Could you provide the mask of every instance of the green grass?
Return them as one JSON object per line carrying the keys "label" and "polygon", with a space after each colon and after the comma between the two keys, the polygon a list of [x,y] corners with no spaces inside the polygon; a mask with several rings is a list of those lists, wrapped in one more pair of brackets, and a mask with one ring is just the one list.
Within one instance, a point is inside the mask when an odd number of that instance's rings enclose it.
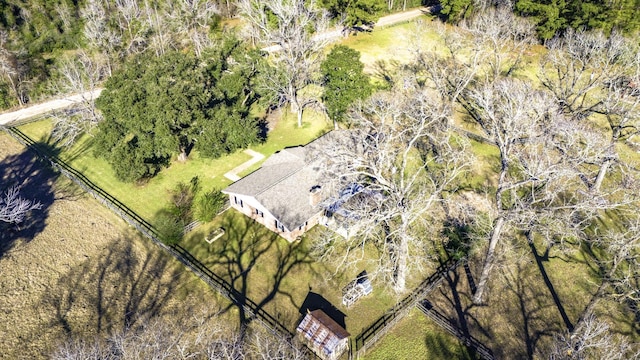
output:
{"label": "green grass", "polygon": [[[60,157],[75,169],[81,172],[94,183],[122,202],[144,218],[151,221],[157,212],[168,204],[169,192],[180,182],[188,182],[193,176],[198,176],[203,189],[207,191],[212,188],[222,189],[232,183],[222,175],[251,158],[240,150],[217,159],[202,158],[195,150],[185,163],[174,161],[168,168],[164,169],[155,177],[141,184],[124,183],[118,180],[108,163],[103,159],[94,156],[91,144],[92,138],[86,135],[75,145],[68,149],[62,149]],[[263,154],[267,157],[282,148],[308,143],[326,131],[329,124],[314,112],[306,111],[302,128],[298,128],[293,115],[277,121],[275,128],[268,135],[266,142],[250,148]],[[23,125],[19,128],[34,140],[46,141],[52,129],[51,121],[44,120]],[[256,170],[258,164],[248,171]]]}
{"label": "green grass", "polygon": [[381,29],[376,29],[368,33],[358,33],[347,38],[341,43],[361,52],[361,60],[365,65],[365,71],[371,73],[375,73],[376,69],[376,62],[382,60],[402,63],[407,62],[411,59],[411,54],[409,50],[416,41],[423,43],[436,44],[441,41],[438,35],[428,19],[421,18],[423,26],[419,26],[416,21],[413,21],[390,27],[386,27]]}
{"label": "green grass", "polygon": [[428,318],[418,309],[412,309],[410,313],[401,321],[374,346],[364,357],[365,360],[423,359],[475,359],[469,353],[466,347],[462,344],[453,336],[447,333],[436,325],[433,321]]}
{"label": "green grass", "polygon": [[[317,227],[305,236],[300,242],[290,243],[246,216],[234,210],[228,210],[211,223],[202,226],[190,233],[181,244],[214,272],[233,284],[236,289],[250,297],[253,301],[264,304],[265,310],[278,317],[292,332],[299,321],[301,307],[309,291],[319,294],[345,314],[346,329],[353,335],[357,335],[364,328],[368,326],[399,300],[374,282],[374,292],[347,309],[342,304],[341,289],[354,278],[358,272],[366,267],[335,273],[335,269],[329,265],[317,262],[309,253],[309,240],[323,229]],[[225,228],[226,232],[221,238],[210,244],[204,241],[208,234],[219,227]]]}

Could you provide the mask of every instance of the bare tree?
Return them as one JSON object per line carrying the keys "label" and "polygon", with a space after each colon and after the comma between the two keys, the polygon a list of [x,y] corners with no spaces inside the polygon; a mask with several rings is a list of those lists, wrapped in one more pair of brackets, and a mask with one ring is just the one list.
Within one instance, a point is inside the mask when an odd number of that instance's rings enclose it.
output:
{"label": "bare tree", "polygon": [[63,141],[63,145],[72,145],[79,135],[90,132],[103,117],[95,107],[95,92],[98,88],[101,81],[106,77],[107,67],[81,50],[75,58],[63,60],[58,67],[59,81],[54,85],[56,93],[65,95],[72,94],[81,94],[81,100],[71,108],[58,113],[54,114],[54,123],[53,138]]}
{"label": "bare tree", "polygon": [[539,76],[543,85],[552,92],[558,104],[565,114],[579,120],[594,119],[594,114],[606,117],[609,127],[609,140],[608,151],[598,161],[599,171],[590,181],[592,191],[600,191],[604,180],[612,165],[617,164],[621,165],[616,148],[616,144],[627,142],[635,136],[640,128],[640,92],[638,85],[640,78],[640,51],[638,45],[616,33],[606,36],[600,32],[578,32],[568,31],[564,37],[553,39],[549,44],[550,51],[543,59]]}
{"label": "bare tree", "polygon": [[112,15],[117,24],[123,40],[123,46],[122,50],[126,55],[140,53],[146,49],[148,45],[148,38],[151,31],[151,24],[148,23],[148,18],[147,14],[149,11],[146,2],[142,8],[138,3],[138,0],[115,0],[115,11]]}
{"label": "bare tree", "polygon": [[203,49],[212,45],[211,39],[208,37],[210,21],[214,15],[220,13],[215,3],[207,0],[183,0],[175,2],[168,2],[167,16],[173,25],[175,33],[185,35],[192,45],[197,56],[201,54]]}
{"label": "bare tree", "polygon": [[[429,259],[429,248],[433,257],[433,243],[425,239],[433,227],[426,223],[439,217],[438,205],[442,202],[444,193],[454,191],[456,179],[470,163],[466,150],[467,144],[464,139],[453,137],[449,130],[447,113],[432,92],[420,88],[410,79],[405,79],[403,88],[376,94],[356,108],[351,117],[356,129],[346,132],[341,142],[325,147],[327,179],[333,179],[333,192],[342,194],[329,207],[336,215],[340,215],[339,221],[348,225],[348,239],[333,241],[344,253],[337,252],[341,266],[349,266],[349,254],[363,250],[367,243],[377,248],[381,256],[375,262],[376,269],[375,274],[382,277],[398,294],[405,291],[407,279],[413,270],[419,270]],[[326,244],[318,244],[329,255],[335,252]]]}
{"label": "bare tree", "polygon": [[499,168],[495,193],[493,197],[494,219],[486,257],[473,302],[481,303],[495,259],[495,253],[504,233],[510,229],[523,231],[538,230],[551,240],[558,234],[569,233],[571,229],[579,231],[597,210],[618,206],[622,203],[610,203],[606,197],[587,194],[579,164],[591,162],[598,154],[596,145],[583,149],[590,138],[580,133],[584,129],[575,126],[562,117],[558,109],[547,93],[533,89],[529,83],[505,79],[475,87],[466,94],[474,119],[482,130],[486,138],[496,144],[499,152]]}
{"label": "bare tree", "polygon": [[596,291],[580,316],[577,321],[573,333],[581,334],[582,328],[590,326],[591,318],[595,311],[597,304],[607,299],[623,304],[637,304],[631,307],[638,313],[637,305],[640,299],[640,219],[637,215],[635,207],[630,207],[630,213],[621,212],[621,220],[616,229],[609,230],[602,234],[596,233],[584,239],[587,244],[594,249],[598,249],[601,255],[593,259],[597,265],[600,282]]}
{"label": "bare tree", "polygon": [[583,320],[579,327],[573,333],[561,334],[555,335],[555,341],[549,359],[555,360],[609,359],[613,360],[632,359],[638,359],[640,356],[640,352],[620,336],[616,336],[611,333],[609,325],[591,313],[589,313]]}
{"label": "bare tree", "polygon": [[29,100],[28,93],[28,68],[25,62],[22,58],[27,53],[24,51],[12,51],[8,49],[8,34],[4,31],[0,29],[0,75],[9,85],[11,93],[18,103],[19,105],[23,105]]}
{"label": "bare tree", "polygon": [[323,54],[321,50],[330,40],[325,37],[314,37],[313,33],[321,33],[327,30],[329,17],[326,11],[318,8],[315,0],[308,1],[300,0],[272,0],[268,1],[248,0],[240,0],[238,4],[239,11],[248,23],[248,36],[269,51],[274,68],[266,72],[263,86],[277,96],[279,105],[290,103],[292,113],[296,113],[298,126],[302,127],[302,116],[305,108],[317,102],[317,98],[309,93],[309,87],[318,80],[319,65],[322,60]]}
{"label": "bare tree", "polygon": [[304,352],[292,346],[288,341],[280,339],[260,328],[241,330],[234,329],[213,318],[216,314],[187,315],[181,320],[170,322],[155,318],[137,321],[137,327],[126,327],[122,330],[114,332],[104,339],[67,339],[54,353],[52,358],[60,360],[85,359],[180,359],[199,358],[219,360],[264,359],[266,360],[285,359],[299,360],[307,358]]}
{"label": "bare tree", "polygon": [[17,225],[24,221],[25,217],[29,214],[30,211],[40,209],[43,205],[39,202],[26,199],[20,196],[20,188],[17,186],[13,186],[8,189],[0,199],[0,221],[11,224]]}
{"label": "bare tree", "polygon": [[536,42],[535,26],[528,20],[514,14],[510,4],[505,4],[497,7],[488,7],[477,13],[471,18],[464,21],[461,26],[473,35],[474,44],[471,48],[476,52],[487,53],[483,57],[490,70],[486,72],[487,76],[495,80],[505,76],[509,76],[521,66],[523,56],[530,46]]}
{"label": "bare tree", "polygon": [[99,50],[105,54],[108,61],[108,71],[110,76],[112,69],[112,61],[119,57],[118,50],[122,43],[122,36],[109,26],[109,20],[107,11],[108,3],[103,0],[88,0],[85,7],[80,10],[80,15],[84,22],[84,36],[90,46],[91,47]]}

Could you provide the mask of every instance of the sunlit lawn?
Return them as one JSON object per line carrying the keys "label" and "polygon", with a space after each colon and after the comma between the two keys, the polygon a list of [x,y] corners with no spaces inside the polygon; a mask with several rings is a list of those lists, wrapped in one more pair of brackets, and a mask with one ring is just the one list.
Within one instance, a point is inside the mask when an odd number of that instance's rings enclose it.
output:
{"label": "sunlit lawn", "polygon": [[[318,294],[326,299],[345,315],[346,330],[355,336],[364,328],[372,323],[399,300],[374,282],[374,292],[361,300],[348,309],[342,305],[341,289],[356,276],[359,271],[367,269],[365,265],[360,268],[335,273],[334,268],[316,261],[309,253],[310,239],[324,229],[318,225],[299,242],[290,243],[251,219],[234,210],[228,210],[212,222],[204,225],[191,232],[182,243],[193,255],[217,274],[232,282],[236,289],[246,294],[254,301],[260,304],[264,303],[264,308],[274,316],[278,317],[290,330],[294,330],[300,315],[299,311],[309,292]],[[205,239],[210,232],[222,226],[226,231],[222,237],[210,244]]]}
{"label": "sunlit lawn", "polygon": [[[169,197],[168,192],[180,182],[187,182],[196,175],[199,179],[203,189],[223,188],[232,183],[222,175],[251,158],[240,150],[217,159],[201,158],[197,152],[191,153],[187,162],[181,163],[174,160],[170,167],[164,169],[155,177],[141,184],[123,183],[116,178],[114,172],[105,160],[95,157],[91,145],[92,137],[85,136],[74,146],[61,152],[60,157],[75,169],[81,172],[94,183],[132,209],[142,217],[151,221],[156,213],[167,205]],[[267,141],[251,148],[267,156],[283,148],[296,145],[305,144],[319,136],[329,125],[326,121],[311,112],[307,112],[302,128],[297,128],[294,117],[287,117],[278,121],[274,129],[268,135]],[[19,128],[35,141],[46,139],[50,134],[52,126],[50,121],[44,120],[23,125]]]}
{"label": "sunlit lawn", "polygon": [[402,320],[389,332],[364,356],[364,360],[385,360],[408,359],[474,359],[465,345],[456,338],[443,330],[418,309],[412,309],[408,315]]}

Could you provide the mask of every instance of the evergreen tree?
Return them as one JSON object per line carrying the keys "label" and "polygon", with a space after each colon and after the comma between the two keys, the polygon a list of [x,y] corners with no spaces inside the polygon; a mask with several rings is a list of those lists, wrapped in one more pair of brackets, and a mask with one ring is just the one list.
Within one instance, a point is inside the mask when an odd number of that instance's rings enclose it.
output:
{"label": "evergreen tree", "polygon": [[334,18],[344,18],[344,25],[348,27],[365,26],[372,26],[377,20],[381,11],[383,10],[384,4],[382,0],[358,0],[354,1],[344,0],[322,0],[322,6],[330,12]]}
{"label": "evergreen tree", "polygon": [[333,48],[321,65],[321,69],[324,80],[325,92],[324,90],[323,100],[330,118],[337,122],[343,121],[348,108],[354,101],[368,97],[371,92],[371,87],[369,81],[368,76],[363,73],[364,66],[360,60],[360,52],[343,45],[338,45]]}
{"label": "evergreen tree", "polygon": [[173,154],[184,162],[192,148],[198,149],[203,156],[216,157],[246,146],[256,141],[258,132],[256,121],[249,116],[249,107],[256,99],[256,94],[250,90],[250,83],[254,74],[252,63],[255,58],[248,56],[237,40],[227,40],[218,48],[204,53],[201,59],[191,53],[169,52],[159,57],[141,55],[126,64],[107,81],[104,91],[96,103],[104,115],[104,121],[100,123],[96,139],[96,155],[105,158],[112,166],[119,179],[126,181],[133,181],[154,175],[164,166],[168,165]]}

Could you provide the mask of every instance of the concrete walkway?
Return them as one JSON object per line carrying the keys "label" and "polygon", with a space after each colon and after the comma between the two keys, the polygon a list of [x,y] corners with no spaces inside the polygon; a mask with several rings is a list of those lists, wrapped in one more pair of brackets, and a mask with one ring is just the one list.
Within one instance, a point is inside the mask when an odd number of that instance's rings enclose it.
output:
{"label": "concrete walkway", "polygon": [[253,157],[249,160],[240,165],[228,172],[224,174],[224,177],[234,182],[242,179],[237,175],[244,171],[263,159],[266,157],[262,154],[250,149],[247,149],[242,152],[249,155]]}

